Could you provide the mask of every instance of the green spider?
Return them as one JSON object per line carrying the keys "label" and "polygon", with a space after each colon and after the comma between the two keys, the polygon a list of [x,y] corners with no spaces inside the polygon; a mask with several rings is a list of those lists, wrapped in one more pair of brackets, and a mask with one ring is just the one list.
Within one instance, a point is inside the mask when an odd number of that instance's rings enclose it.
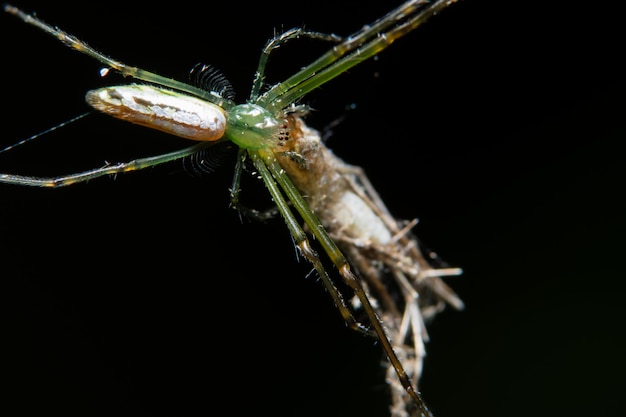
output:
{"label": "green spider", "polygon": [[[87,93],[86,100],[92,107],[115,117],[195,141],[193,145],[168,153],[105,166],[80,173],[48,178],[0,174],[0,182],[24,186],[63,187],[103,176],[139,170],[194,155],[218,143],[229,141],[239,148],[231,192],[233,206],[251,215],[260,214],[239,205],[240,182],[245,163],[251,162],[272,197],[277,211],[284,220],[300,252],[313,266],[348,326],[377,337],[389,361],[389,379],[392,390],[391,411],[397,415],[410,415],[416,411],[425,416],[432,415],[416,388],[423,356],[424,318],[434,315],[447,303],[460,310],[462,302],[442,280],[442,276],[460,274],[459,268],[434,268],[427,260],[410,230],[416,222],[402,223],[392,217],[360,168],[346,164],[325,147],[318,132],[305,125],[306,108],[297,104],[301,98],[359,63],[372,57],[446,7],[455,0],[408,0],[378,20],[345,38],[308,31],[298,28],[287,31],[271,39],[263,50],[249,98],[245,103],[236,104],[229,93],[229,86],[220,74],[206,66],[196,68],[198,76],[204,80],[203,88],[184,83],[116,61],[91,48],[84,42],[10,5],[3,6],[5,11],[57,38],[69,47],[93,58],[105,65],[102,76],[111,69],[145,83],[105,87]],[[284,43],[300,37],[309,37],[334,43],[329,51],[284,81],[264,89],[264,70],[271,52]],[[309,241],[309,234],[313,236],[355,296],[347,301],[335,284]],[[355,319],[354,310],[362,310],[367,318],[367,326]],[[3,149],[7,150],[32,138]]]}

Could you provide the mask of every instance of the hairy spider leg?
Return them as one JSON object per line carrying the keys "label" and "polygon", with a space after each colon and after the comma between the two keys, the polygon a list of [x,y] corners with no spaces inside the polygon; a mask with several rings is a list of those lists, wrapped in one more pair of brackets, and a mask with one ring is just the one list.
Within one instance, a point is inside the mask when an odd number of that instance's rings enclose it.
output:
{"label": "hairy spider leg", "polygon": [[234,173],[230,189],[230,206],[237,211],[242,219],[242,216],[253,219],[256,221],[265,222],[275,217],[280,214],[280,210],[276,207],[271,207],[265,210],[259,210],[244,205],[240,203],[239,196],[241,192],[241,179],[245,163],[248,158],[248,151],[244,148],[240,148],[238,152]]}
{"label": "hairy spider leg", "polygon": [[[346,258],[323,227],[302,196],[275,158],[274,154],[271,150],[265,149],[248,151],[275,201],[280,200],[284,201],[279,190],[270,184],[268,173],[263,173],[268,169],[294,206],[339,272],[343,280],[352,290],[359,300],[390,362],[394,368],[403,387],[414,401],[423,416],[432,416],[432,414],[410,380],[392,346],[381,321],[370,302],[368,297],[358,277],[353,274]],[[321,263],[318,256],[313,252],[309,252],[309,246],[306,236],[286,204],[278,206],[298,246],[320,274],[324,284],[335,301],[344,319],[353,329],[361,329],[362,325],[355,322],[340,293],[328,276]]]}
{"label": "hairy spider leg", "polygon": [[412,0],[404,3],[370,25],[366,25],[359,31],[350,36],[313,62],[289,78],[274,86],[255,101],[259,105],[274,113],[285,108],[296,100],[359,63],[376,55],[389,46],[396,40],[415,29],[432,16],[457,0]]}
{"label": "hairy spider leg", "polygon": [[0,174],[0,182],[17,185],[56,188],[75,184],[88,181],[92,179],[108,175],[123,173],[139,170],[180,159],[193,154],[212,145],[212,143],[201,142],[192,146],[165,154],[149,157],[136,159],[130,161],[104,165],[102,167],[78,173],[55,177],[36,177],[6,174]]}
{"label": "hairy spider leg", "polygon": [[253,87],[250,97],[250,101],[255,101],[259,98],[260,91],[264,83],[265,68],[271,52],[290,40],[302,37],[337,43],[341,42],[343,38],[334,34],[328,34],[306,30],[300,27],[296,27],[274,36],[268,41],[262,51],[253,83]]}
{"label": "hairy spider leg", "polygon": [[126,76],[141,80],[146,81],[189,93],[193,95],[204,99],[225,109],[228,109],[236,105],[233,101],[218,94],[166,77],[141,69],[137,67],[129,66],[121,62],[106,56],[91,47],[85,42],[78,39],[74,36],[48,24],[37,18],[9,4],[5,4],[3,9],[7,12],[21,19],[26,23],[36,27],[51,35],[59,40],[68,47],[91,57]]}

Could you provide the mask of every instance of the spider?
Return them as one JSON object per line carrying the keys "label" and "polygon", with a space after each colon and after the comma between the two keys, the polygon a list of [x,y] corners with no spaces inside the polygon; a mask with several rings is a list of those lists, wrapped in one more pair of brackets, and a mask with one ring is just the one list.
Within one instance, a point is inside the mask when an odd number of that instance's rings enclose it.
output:
{"label": "spider", "polygon": [[[218,143],[230,142],[239,148],[231,189],[231,204],[250,217],[264,217],[264,213],[242,206],[239,201],[240,183],[247,164],[251,164],[263,182],[302,256],[310,262],[349,327],[377,338],[389,362],[388,379],[392,388],[391,412],[395,415],[432,415],[417,389],[426,336],[424,320],[433,316],[447,303],[460,310],[464,304],[440,278],[461,273],[460,269],[433,266],[434,255],[424,252],[411,230],[417,221],[402,222],[393,218],[361,169],[345,163],[326,147],[319,132],[305,125],[306,107],[298,103],[304,96],[361,62],[371,58],[445,8],[455,0],[412,0],[404,3],[371,24],[345,38],[298,28],[291,29],[270,39],[262,52],[249,98],[242,104],[235,103],[230,84],[219,72],[206,65],[194,67],[195,85],[181,82],[120,62],[97,51],[81,40],[11,5],[4,5],[5,11],[57,38],[67,46],[93,58],[105,66],[102,76],[113,70],[144,83],[103,87],[86,93],[86,102],[94,108],[111,116],[191,140],[194,144],[176,151],[120,163],[110,163],[88,171],[47,178],[0,173],[0,182],[15,185],[57,188],[88,181],[99,177],[139,170],[198,155]],[[271,52],[285,43],[303,37],[333,43],[328,52],[283,81],[269,87],[265,85],[265,68]],[[319,245],[352,293],[350,300],[339,290],[310,240],[311,236]],[[34,139],[37,135],[3,149],[8,149]],[[356,318],[355,311],[363,313],[365,321]]]}

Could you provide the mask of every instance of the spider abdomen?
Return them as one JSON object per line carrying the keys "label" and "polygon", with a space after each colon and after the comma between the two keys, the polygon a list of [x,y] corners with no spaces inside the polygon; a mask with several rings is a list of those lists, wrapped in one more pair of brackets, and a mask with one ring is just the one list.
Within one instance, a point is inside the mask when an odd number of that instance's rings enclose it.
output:
{"label": "spider abdomen", "polygon": [[184,138],[199,141],[215,141],[223,137],[226,127],[226,117],[222,108],[210,102],[185,94],[174,91],[147,85],[126,85],[106,87],[89,91],[86,95],[86,102],[96,109],[117,118],[162,131]]}

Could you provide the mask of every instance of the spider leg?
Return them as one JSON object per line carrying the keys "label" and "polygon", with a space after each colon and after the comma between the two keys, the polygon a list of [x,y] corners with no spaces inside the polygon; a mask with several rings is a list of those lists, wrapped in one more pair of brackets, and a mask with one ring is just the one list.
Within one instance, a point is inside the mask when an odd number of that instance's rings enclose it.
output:
{"label": "spider leg", "polygon": [[262,211],[245,206],[240,203],[239,197],[241,190],[240,186],[244,163],[247,156],[247,150],[244,148],[240,148],[238,152],[232,184],[230,190],[230,203],[232,208],[233,208],[243,215],[254,220],[264,222],[276,217],[279,212],[278,208],[274,207],[267,210]]}
{"label": "spider leg", "polygon": [[303,37],[338,43],[343,39],[336,35],[305,30],[304,28],[293,28],[280,34],[276,35],[268,41],[263,49],[255,75],[252,91],[250,98],[253,101],[257,99],[264,82],[265,68],[270,54],[273,50],[277,49],[289,40],[296,39]]}
{"label": "spider leg", "polygon": [[123,75],[146,81],[189,93],[196,96],[201,97],[217,105],[226,109],[233,107],[235,104],[230,100],[215,93],[169,78],[135,67],[127,65],[105,55],[74,36],[46,23],[34,16],[26,13],[19,9],[6,3],[3,7],[4,11],[9,13],[21,19],[26,23],[36,27],[59,40],[68,47],[82,53],[95,59],[108,67],[115,69]]}
{"label": "spider leg", "polygon": [[345,283],[349,286],[359,300],[381,345],[396,373],[403,387],[413,400],[422,415],[430,417],[431,413],[403,367],[402,363],[394,351],[393,346],[383,327],[382,322],[371,303],[359,278],[351,271],[349,263],[335,243],[325,230],[295,186],[285,173],[272,152],[266,149],[260,149],[256,151],[248,151],[280,210],[300,250],[314,266],[347,323],[352,327],[358,329],[363,328],[359,323],[355,322],[341,295],[323,267],[319,258],[311,248],[304,232],[291,212],[275,182],[270,180],[269,174],[276,181],[289,199],[337,269]]}
{"label": "spider leg", "polygon": [[107,164],[101,167],[78,173],[55,177],[37,177],[7,174],[0,174],[0,183],[5,183],[26,186],[56,188],[76,184],[107,175],[130,172],[139,170],[176,160],[192,154],[210,145],[210,143],[202,142],[197,144],[183,149],[160,155],[149,157],[136,159],[128,162],[123,162],[111,164]]}
{"label": "spider leg", "polygon": [[249,151],[252,160],[270,193],[290,232],[297,246],[306,259],[310,262],[318,273],[320,278],[332,297],[343,318],[350,328],[368,333],[368,330],[355,319],[347,305],[342,295],[332,281],[316,252],[311,246],[305,232],[292,212],[278,185],[274,179],[277,177],[266,167],[267,159],[262,157],[258,151]]}
{"label": "spider leg", "polygon": [[306,94],[339,75],[347,71],[351,67],[376,55],[385,49],[395,41],[421,25],[430,17],[444,9],[456,0],[409,0],[373,23],[364,27],[346,38],[312,63],[284,81],[274,86],[255,101],[258,104],[272,112],[285,108]]}

